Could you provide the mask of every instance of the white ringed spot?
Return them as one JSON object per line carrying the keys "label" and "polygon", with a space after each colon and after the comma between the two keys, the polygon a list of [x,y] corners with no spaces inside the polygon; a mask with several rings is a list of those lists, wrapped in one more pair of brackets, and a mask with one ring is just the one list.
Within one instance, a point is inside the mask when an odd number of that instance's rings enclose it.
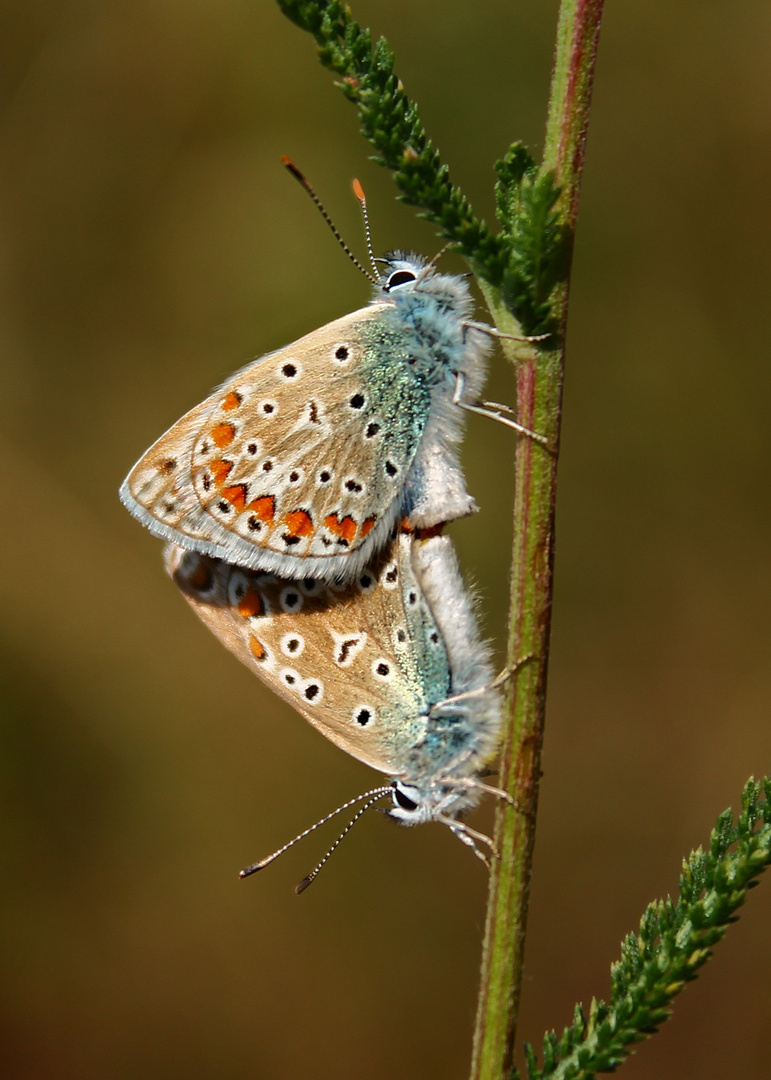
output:
{"label": "white ringed spot", "polygon": [[332,346],[331,353],[332,359],[339,367],[348,363],[354,358],[354,351],[349,342],[339,342]]}
{"label": "white ringed spot", "polygon": [[372,417],[364,428],[364,437],[367,441],[377,437],[382,431],[382,421],[377,417]]}
{"label": "white ringed spot", "polygon": [[344,495],[348,495],[356,497],[362,496],[366,491],[366,484],[357,477],[353,476],[346,476],[341,485],[341,490]]}
{"label": "white ringed spot", "polygon": [[301,468],[296,466],[294,467],[290,467],[288,471],[285,475],[286,483],[291,486],[299,486],[304,482],[305,476],[305,471]]}
{"label": "white ringed spot", "polygon": [[377,577],[366,568],[359,576],[357,583],[359,591],[367,595],[373,592],[377,586]]}
{"label": "white ringed spot", "polygon": [[278,677],[282,683],[290,689],[298,692],[301,688],[301,680],[299,674],[293,668],[285,667],[278,672]]}
{"label": "white ringed spot", "polygon": [[292,586],[282,589],[279,597],[281,606],[284,611],[288,613],[294,613],[301,610],[303,606],[303,595],[297,587]]}
{"label": "white ringed spot", "polygon": [[351,719],[356,725],[362,728],[367,728],[372,726],[376,720],[376,711],[372,706],[366,703],[360,703],[353,708]]}
{"label": "white ringed spot", "polygon": [[379,682],[390,682],[394,675],[394,666],[391,661],[383,657],[379,657],[372,662],[371,671],[374,678]]}
{"label": "white ringed spot", "polygon": [[290,632],[286,634],[281,638],[280,645],[281,651],[288,657],[299,657],[303,653],[305,646],[305,640],[302,635]]}
{"label": "white ringed spot", "polygon": [[293,359],[284,359],[276,370],[276,374],[282,381],[291,382],[296,381],[302,374],[302,367],[298,361]]}
{"label": "white ringed spot", "polygon": [[234,508],[226,499],[215,499],[206,506],[207,511],[218,517],[225,519],[233,516]]}
{"label": "white ringed spot", "polygon": [[393,590],[397,588],[399,583],[399,578],[398,565],[395,560],[385,566],[381,574],[380,582],[383,587],[388,590]]}
{"label": "white ringed spot", "polygon": [[311,704],[316,705],[322,701],[324,694],[324,687],[321,679],[312,678],[305,680],[300,691],[302,697]]}
{"label": "white ringed spot", "polygon": [[242,571],[237,569],[232,571],[228,580],[227,587],[228,602],[230,606],[236,606],[244,597],[251,583],[249,577]]}

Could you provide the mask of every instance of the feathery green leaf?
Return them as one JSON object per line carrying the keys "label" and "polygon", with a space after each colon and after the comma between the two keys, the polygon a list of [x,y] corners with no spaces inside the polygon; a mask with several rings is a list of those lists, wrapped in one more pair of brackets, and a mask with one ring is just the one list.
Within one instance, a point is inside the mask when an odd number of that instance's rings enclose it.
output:
{"label": "feathery green leaf", "polygon": [[559,192],[550,173],[539,174],[531,155],[521,143],[515,143],[497,165],[496,203],[501,232],[495,236],[475,215],[464,193],[450,181],[449,171],[422,126],[417,110],[394,71],[394,54],[383,37],[373,44],[370,32],[354,20],[348,6],[336,0],[276,0],[285,15],[315,38],[321,62],[338,77],[338,86],[357,107],[362,132],[374,149],[373,160],[392,171],[402,201],[416,207],[419,215],[439,226],[439,234],[464,256],[482,280],[502,292],[505,305],[518,320],[526,334],[541,334],[555,329],[550,302],[553,289],[565,279],[568,238],[556,209]]}
{"label": "feathery green leaf", "polygon": [[657,1030],[670,1014],[673,999],[711,956],[711,947],[721,940],[758,876],[771,863],[771,776],[760,782],[748,780],[742,795],[742,810],[736,822],[730,809],[719,815],[706,852],[698,847],[684,862],[676,901],[669,898],[651,903],[643,914],[638,933],[628,935],[621,944],[621,959],[611,967],[611,995],[609,1003],[593,1001],[587,1021],[581,1006],[577,1006],[572,1023],[558,1041],[553,1031],[545,1034],[540,1066],[531,1046],[524,1047],[528,1080],[592,1080],[598,1072],[613,1071],[628,1055],[632,1046]]}

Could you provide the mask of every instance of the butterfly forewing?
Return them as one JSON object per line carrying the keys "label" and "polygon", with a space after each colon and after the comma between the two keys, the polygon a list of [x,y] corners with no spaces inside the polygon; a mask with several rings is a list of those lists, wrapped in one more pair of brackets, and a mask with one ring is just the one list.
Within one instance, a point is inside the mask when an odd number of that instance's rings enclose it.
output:
{"label": "butterfly forewing", "polygon": [[444,643],[412,568],[412,536],[400,535],[389,550],[347,586],[328,586],[317,580],[282,581],[264,573],[248,571],[170,544],[167,550],[167,568],[203,621],[246,665],[335,744],[378,770],[396,775],[403,771],[411,749],[422,739],[430,706],[450,693],[450,676]]}
{"label": "butterfly forewing", "polygon": [[412,370],[408,337],[390,306],[373,304],[245,367],[208,400],[181,419],[137,462],[121,492],[127,506],[156,534],[245,567],[273,570],[295,577],[312,572],[326,578],[340,572],[340,557],[360,552],[360,564],[383,543],[403,509],[404,483],[417,449],[429,409],[430,386]]}

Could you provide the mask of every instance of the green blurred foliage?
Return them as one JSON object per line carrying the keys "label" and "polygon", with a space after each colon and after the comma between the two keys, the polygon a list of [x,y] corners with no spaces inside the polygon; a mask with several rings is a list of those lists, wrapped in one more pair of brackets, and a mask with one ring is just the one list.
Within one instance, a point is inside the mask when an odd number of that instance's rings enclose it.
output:
{"label": "green blurred foliage", "polygon": [[[0,1003],[0,1057],[7,1080],[131,1080],[391,1076],[462,1078],[467,1069],[485,889],[482,867],[442,828],[400,830],[372,814],[301,900],[291,890],[324,848],[314,837],[260,877],[239,883],[235,872],[374,779],[281,706],[199,626],[162,571],[159,545],[118,506],[117,485],[151,440],[246,358],[276,347],[365,302],[368,287],[337,249],[309,202],[277,164],[286,152],[308,173],[350,243],[364,249],[350,178],[357,174],[367,190],[377,246],[437,250],[431,228],[393,200],[391,179],[367,161],[353,113],[314,58],[312,43],[268,2],[37,0],[3,6],[0,133],[0,425],[3,520],[0,876],[4,959]],[[771,747],[769,417],[771,396],[768,337],[771,141],[771,15],[765,3],[609,4],[601,44],[573,279],[559,512],[551,687],[521,1037],[539,1042],[543,1028],[570,1022],[573,1001],[609,991],[609,963],[649,900],[675,887],[681,861],[751,774],[767,772]],[[494,218],[493,162],[516,137],[540,148],[557,3],[358,0],[355,15],[388,37],[426,127],[480,215]],[[677,1017],[623,1069],[627,1079],[764,1075],[771,1027],[771,899],[764,881],[706,971],[677,1004]],[[505,618],[512,433],[474,417],[464,455],[481,514],[452,528],[466,567],[479,584],[488,632],[499,640]],[[499,359],[488,384],[491,398],[511,401],[514,381]]]}

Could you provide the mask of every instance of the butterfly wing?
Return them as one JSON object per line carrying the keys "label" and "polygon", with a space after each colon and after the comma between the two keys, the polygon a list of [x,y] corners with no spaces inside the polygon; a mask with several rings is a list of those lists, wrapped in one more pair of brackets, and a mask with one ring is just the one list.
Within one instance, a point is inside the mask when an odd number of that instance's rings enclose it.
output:
{"label": "butterfly wing", "polygon": [[393,304],[379,302],[322,327],[289,346],[251,363],[172,427],[138,462],[120,490],[125,506],[156,535],[247,568],[266,570],[294,578],[312,574],[327,580],[356,573],[385,542],[404,509],[405,484],[429,416],[432,392],[424,373],[415,367],[414,348]]}
{"label": "butterfly wing", "polygon": [[166,550],[167,569],[198,615],[236,656],[325,736],[354,757],[391,776],[408,771],[410,751],[425,738],[429,706],[449,695],[451,679],[445,645],[412,567],[412,535],[401,534],[378,560],[346,586],[327,586],[318,581],[285,582],[267,574],[248,571],[170,544]]}

